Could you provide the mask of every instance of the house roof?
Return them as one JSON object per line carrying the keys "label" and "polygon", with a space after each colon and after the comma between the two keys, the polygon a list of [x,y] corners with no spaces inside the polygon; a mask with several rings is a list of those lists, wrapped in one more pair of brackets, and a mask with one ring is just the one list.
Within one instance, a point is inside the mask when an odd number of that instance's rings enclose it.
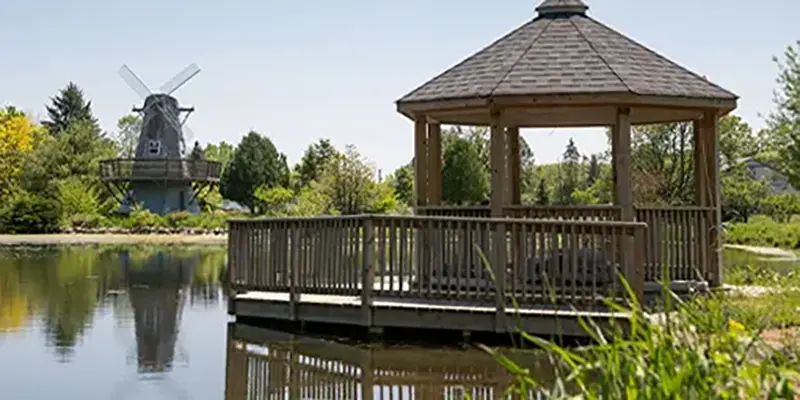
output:
{"label": "house roof", "polygon": [[398,104],[406,103],[503,96],[537,95],[606,94],[626,94],[718,100],[737,100],[736,95],[660,55],[587,15],[588,6],[581,0],[545,0],[537,9],[536,17],[493,43],[427,82],[398,100]]}

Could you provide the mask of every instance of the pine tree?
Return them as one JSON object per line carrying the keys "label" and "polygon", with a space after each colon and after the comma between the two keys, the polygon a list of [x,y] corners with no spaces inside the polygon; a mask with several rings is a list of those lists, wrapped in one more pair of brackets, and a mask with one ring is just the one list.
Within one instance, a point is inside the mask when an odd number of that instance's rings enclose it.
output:
{"label": "pine tree", "polygon": [[61,90],[55,97],[51,98],[52,106],[46,106],[49,117],[49,121],[44,121],[43,124],[49,131],[52,135],[56,136],[67,129],[71,124],[80,121],[88,121],[96,128],[96,132],[100,133],[100,129],[96,119],[93,115],[91,109],[91,102],[86,100],[82,91],[74,82],[70,82],[65,88]]}
{"label": "pine tree", "polygon": [[195,141],[194,144],[193,148],[189,156],[189,159],[194,160],[201,160],[203,157],[203,149],[200,145],[198,141]]}
{"label": "pine tree", "polygon": [[[779,69],[779,75],[778,80],[779,88],[775,95],[776,110],[768,117],[768,130],[767,134],[771,147],[778,147],[776,152],[780,155],[777,160],[793,186],[800,186],[800,40],[795,45],[787,47],[782,61],[776,57],[775,61]],[[765,156],[766,160],[771,161]]]}
{"label": "pine tree", "polygon": [[592,154],[588,161],[588,174],[586,182],[585,187],[588,188],[594,185],[597,181],[600,175],[600,168],[598,156],[596,154]]}
{"label": "pine tree", "polygon": [[572,138],[570,138],[563,155],[563,159],[559,173],[559,180],[555,194],[555,202],[558,204],[566,205],[575,203],[572,197],[573,192],[578,189],[579,183],[580,154]]}
{"label": "pine tree", "polygon": [[545,179],[540,179],[539,184],[536,195],[536,205],[549,205],[549,196],[546,184]]}

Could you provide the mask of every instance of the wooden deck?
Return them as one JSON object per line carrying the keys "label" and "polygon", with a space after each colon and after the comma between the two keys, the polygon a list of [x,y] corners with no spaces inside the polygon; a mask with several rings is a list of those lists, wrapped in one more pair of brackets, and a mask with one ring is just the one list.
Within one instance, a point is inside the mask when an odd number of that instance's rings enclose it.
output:
{"label": "wooden deck", "polygon": [[232,311],[234,315],[243,317],[318,323],[341,324],[381,329],[402,328],[412,328],[424,330],[452,330],[468,332],[483,332],[510,333],[522,331],[549,336],[559,335],[580,337],[586,335],[579,322],[579,318],[590,318],[597,323],[603,325],[614,319],[623,325],[630,314],[595,311],[580,311],[563,307],[509,308],[498,316],[496,307],[489,305],[481,306],[462,301],[420,300],[374,297],[366,307],[359,296],[301,294],[293,301],[289,293],[263,292],[248,292],[235,295],[233,301]]}
{"label": "wooden deck", "polygon": [[702,279],[686,281],[692,260],[706,260],[703,246],[685,241],[694,238],[678,228],[665,230],[671,234],[657,248],[669,250],[664,260],[645,256],[657,254],[646,240],[648,224],[639,222],[461,217],[359,215],[306,218],[242,220],[230,221],[228,281],[233,292],[230,312],[236,316],[352,325],[370,328],[392,328],[445,329],[502,333],[521,330],[540,335],[584,336],[579,318],[591,318],[600,325],[616,322],[624,325],[628,315],[611,313],[607,301],[640,308],[662,292],[659,283],[646,277],[670,276],[671,289],[688,290],[704,283]]}

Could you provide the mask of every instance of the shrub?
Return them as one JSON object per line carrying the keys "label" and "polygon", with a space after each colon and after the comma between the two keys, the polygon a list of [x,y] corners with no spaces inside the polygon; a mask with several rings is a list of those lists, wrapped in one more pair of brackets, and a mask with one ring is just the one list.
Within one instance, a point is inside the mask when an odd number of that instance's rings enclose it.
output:
{"label": "shrub", "polygon": [[199,216],[193,214],[186,211],[177,212],[171,213],[165,216],[165,220],[166,226],[173,228],[194,228],[199,226],[201,221]]}
{"label": "shrub", "polygon": [[761,215],[750,217],[749,223],[734,223],[727,225],[725,233],[725,241],[734,244],[788,248],[796,248],[800,247],[800,223],[780,223],[769,217]]}
{"label": "shrub", "polygon": [[3,198],[4,203],[0,208],[0,232],[16,234],[23,233],[50,233],[58,231],[61,212],[59,203],[53,199],[42,196],[38,196],[28,192],[19,190],[11,193]]}
{"label": "shrub", "polygon": [[122,227],[136,231],[148,228],[159,228],[168,226],[165,218],[159,215],[153,213],[148,210],[140,209],[134,209],[127,217],[122,219],[121,223]]}
{"label": "shrub", "polygon": [[104,227],[112,226],[111,220],[104,216],[96,214],[79,214],[66,218],[66,225],[69,227],[79,229],[94,229]]}

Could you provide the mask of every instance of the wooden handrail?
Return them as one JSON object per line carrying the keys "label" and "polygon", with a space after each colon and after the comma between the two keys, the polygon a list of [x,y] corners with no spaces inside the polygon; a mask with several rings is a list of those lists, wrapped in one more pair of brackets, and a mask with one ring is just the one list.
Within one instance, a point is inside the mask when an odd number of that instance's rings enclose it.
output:
{"label": "wooden handrail", "polygon": [[229,279],[234,289],[287,292],[294,296],[302,293],[360,296],[366,324],[372,298],[385,296],[415,299],[454,299],[494,305],[498,311],[498,323],[503,323],[506,298],[513,295],[522,304],[568,304],[589,309],[600,307],[603,296],[624,297],[618,274],[622,274],[634,288],[636,297],[641,298],[644,290],[643,249],[641,245],[647,225],[640,222],[594,221],[369,215],[230,220],[229,242],[230,254]]}

